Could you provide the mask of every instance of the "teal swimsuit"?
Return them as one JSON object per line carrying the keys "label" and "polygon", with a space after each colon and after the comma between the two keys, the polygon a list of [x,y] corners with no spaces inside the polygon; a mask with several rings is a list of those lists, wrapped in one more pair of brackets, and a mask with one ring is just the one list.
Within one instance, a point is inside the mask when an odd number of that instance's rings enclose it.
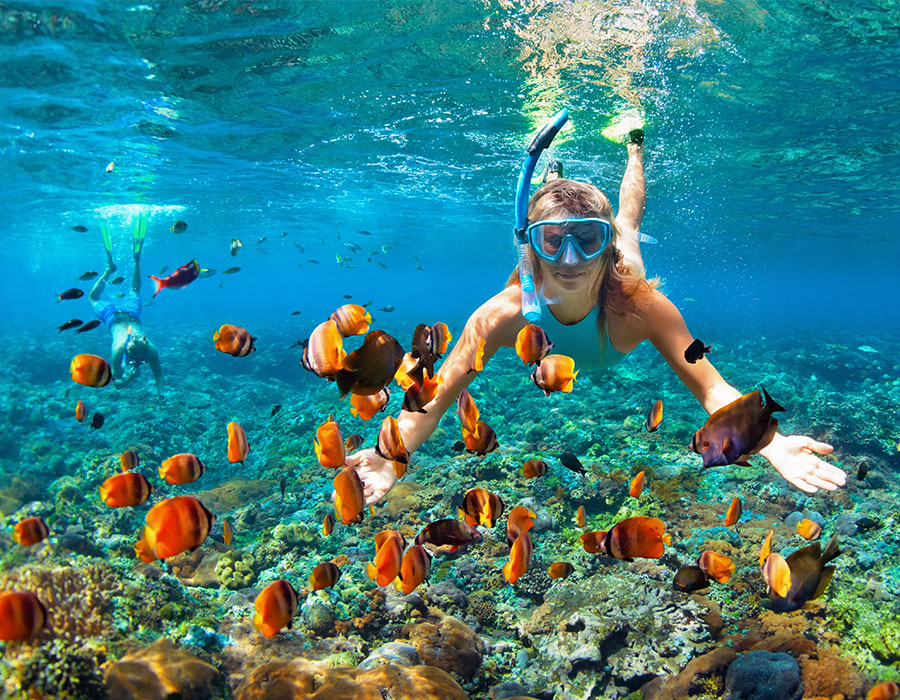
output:
{"label": "teal swimsuit", "polygon": [[573,325],[564,325],[557,320],[546,305],[546,300],[541,298],[542,312],[540,325],[554,345],[552,353],[566,355],[575,359],[575,368],[605,368],[618,363],[625,355],[614,348],[609,338],[608,325],[604,323],[605,343],[603,347],[599,346],[598,329],[599,308],[595,306],[585,318]]}

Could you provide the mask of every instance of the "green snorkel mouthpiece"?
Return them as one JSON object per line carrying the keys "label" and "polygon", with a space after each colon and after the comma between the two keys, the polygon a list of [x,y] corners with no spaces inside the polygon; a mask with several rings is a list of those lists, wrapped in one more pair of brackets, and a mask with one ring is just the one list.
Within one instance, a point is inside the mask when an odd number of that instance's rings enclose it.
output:
{"label": "green snorkel mouthpiece", "polygon": [[531,323],[539,323],[541,316],[541,309],[533,277],[533,271],[526,232],[527,228],[527,211],[530,194],[529,186],[540,155],[548,147],[568,119],[568,111],[564,108],[550,119],[540,130],[528,147],[526,157],[519,174],[515,206],[515,241],[520,282],[522,293],[522,315]]}

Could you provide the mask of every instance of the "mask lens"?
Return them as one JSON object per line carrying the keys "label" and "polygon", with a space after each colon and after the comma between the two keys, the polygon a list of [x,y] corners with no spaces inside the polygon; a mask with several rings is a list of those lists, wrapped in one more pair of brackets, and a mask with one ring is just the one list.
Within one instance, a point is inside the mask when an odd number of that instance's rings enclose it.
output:
{"label": "mask lens", "polygon": [[530,227],[532,243],[537,253],[543,258],[549,261],[555,261],[560,256],[568,238],[573,241],[581,254],[586,258],[593,258],[602,251],[609,239],[610,230],[608,222],[598,219],[587,219],[552,222],[538,222]]}

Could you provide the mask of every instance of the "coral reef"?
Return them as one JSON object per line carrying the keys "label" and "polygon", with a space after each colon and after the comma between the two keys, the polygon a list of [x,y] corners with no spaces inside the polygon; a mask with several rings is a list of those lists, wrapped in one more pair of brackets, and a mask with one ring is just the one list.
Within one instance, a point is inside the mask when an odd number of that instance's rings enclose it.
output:
{"label": "coral reef", "polygon": [[169,639],[159,639],[148,647],[125,655],[118,661],[110,665],[105,674],[106,687],[111,699],[120,700],[169,700],[176,697],[182,700],[215,700],[224,692],[225,683],[216,668],[185,651],[177,648]]}
{"label": "coral reef", "polygon": [[255,558],[252,552],[245,551],[229,550],[220,555],[215,565],[215,574],[221,586],[228,589],[237,590],[249,587],[257,576],[254,570]]}

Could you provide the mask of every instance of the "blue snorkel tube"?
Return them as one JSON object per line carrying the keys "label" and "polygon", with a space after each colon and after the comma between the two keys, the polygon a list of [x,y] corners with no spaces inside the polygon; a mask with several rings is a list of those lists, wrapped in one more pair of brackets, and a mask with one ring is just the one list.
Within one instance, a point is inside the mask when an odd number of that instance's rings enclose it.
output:
{"label": "blue snorkel tube", "polygon": [[541,318],[541,308],[534,282],[528,239],[526,235],[528,222],[527,217],[528,204],[530,196],[530,183],[540,155],[551,143],[568,119],[568,111],[564,108],[550,119],[534,138],[528,147],[526,157],[519,174],[515,206],[515,226],[514,230],[517,253],[519,277],[522,295],[522,315],[531,323],[538,323]]}

